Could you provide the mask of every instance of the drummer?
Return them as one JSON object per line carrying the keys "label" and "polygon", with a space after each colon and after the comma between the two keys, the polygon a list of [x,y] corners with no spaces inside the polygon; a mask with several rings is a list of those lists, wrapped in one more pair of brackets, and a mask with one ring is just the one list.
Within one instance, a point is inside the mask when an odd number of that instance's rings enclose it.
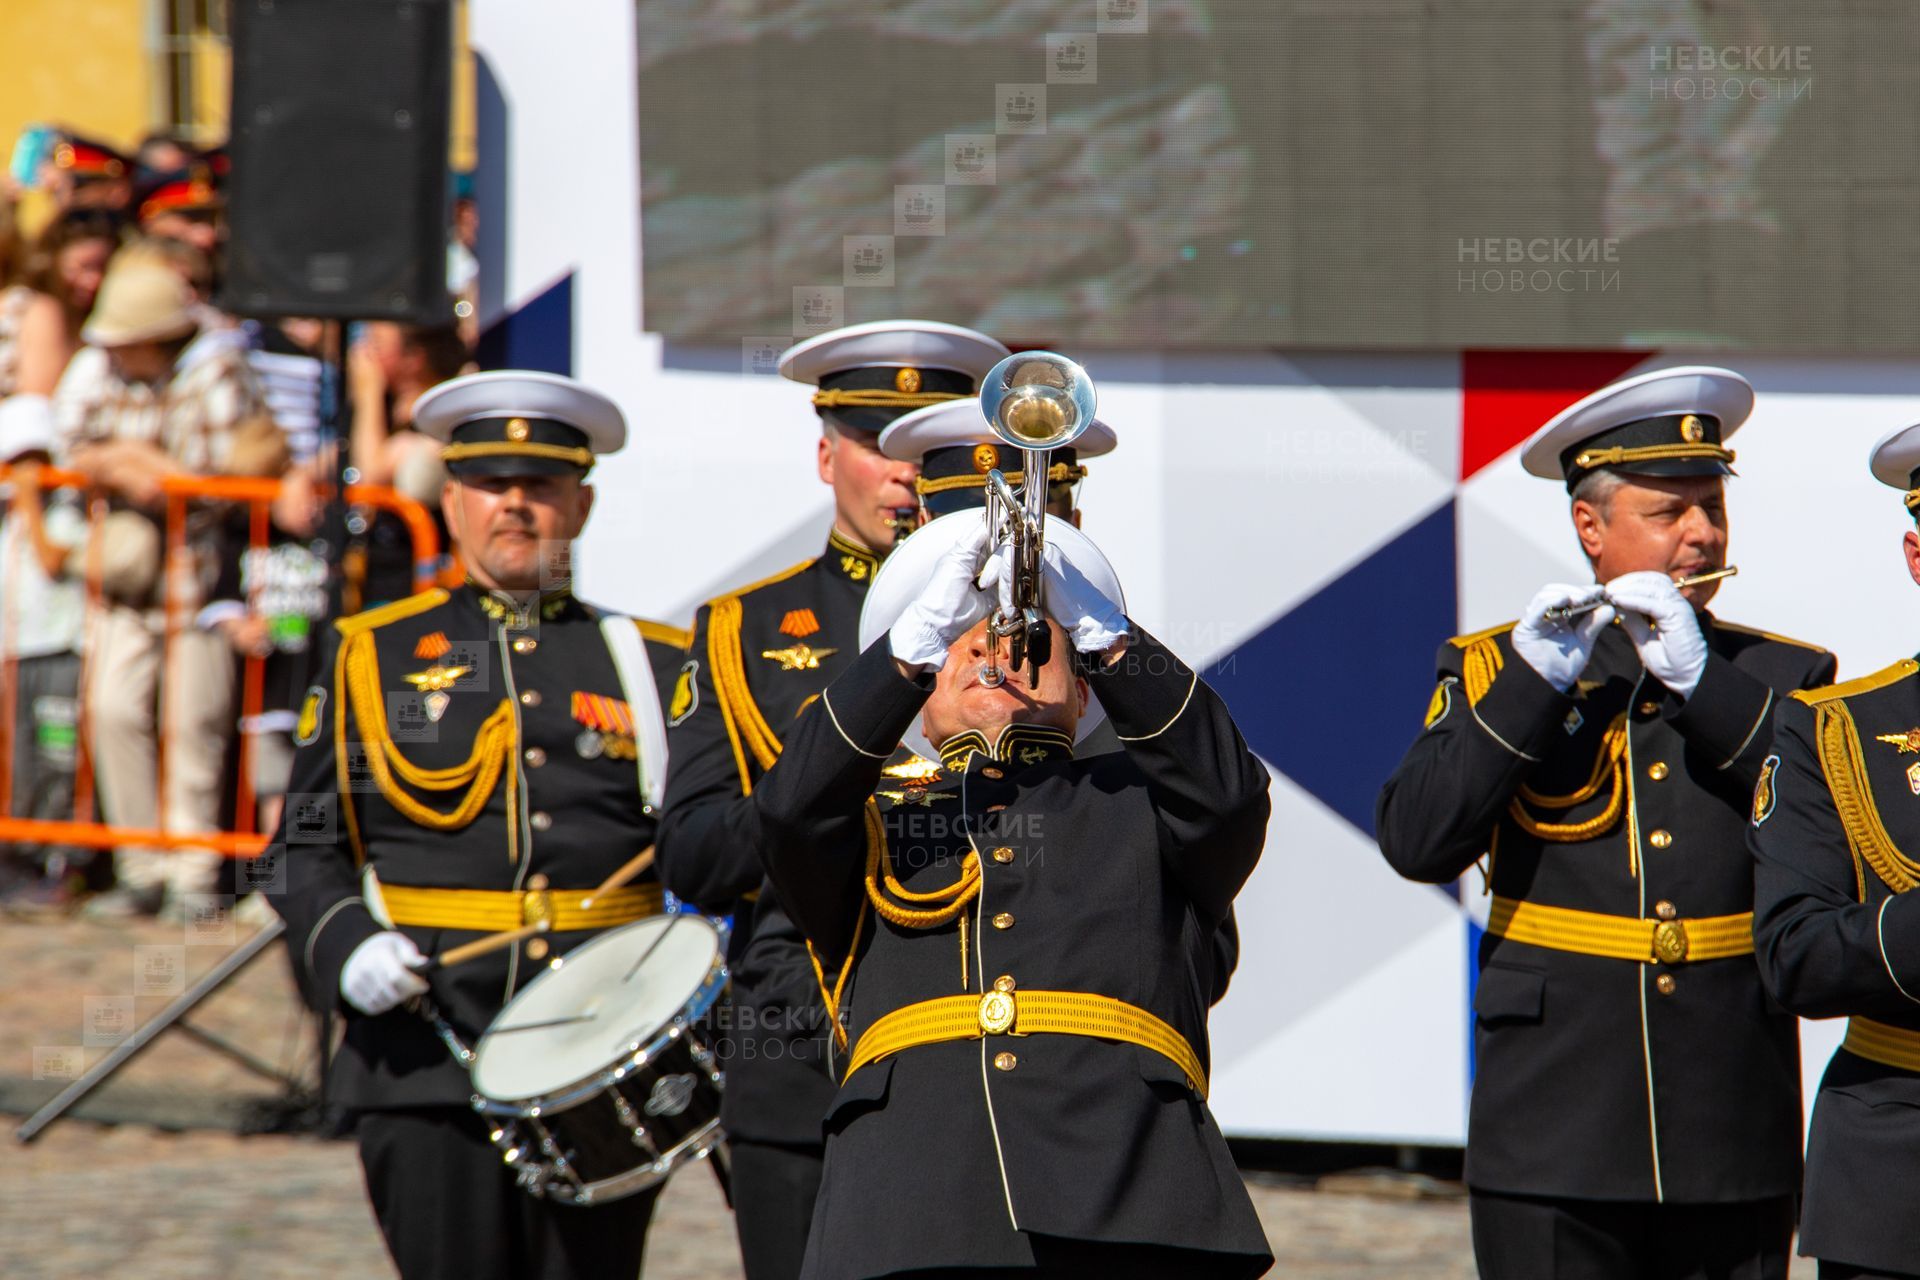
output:
{"label": "drummer", "polygon": [[[652,1206],[651,1194],[592,1208],[560,1207],[520,1190],[472,1106],[473,1080],[424,1016],[434,1007],[470,1047],[505,1003],[559,955],[593,934],[662,911],[662,889],[649,872],[609,892],[590,893],[649,846],[666,768],[660,696],[683,661],[683,633],[585,605],[570,590],[570,550],[595,500],[586,478],[596,456],[621,449],[628,431],[614,402],[574,380],[541,373],[504,371],[461,376],[426,393],[415,408],[415,427],[444,444],[443,513],[469,577],[459,588],[434,590],[334,623],[297,723],[298,750],[284,816],[270,853],[285,860],[285,892],[275,897],[308,1001],[345,1019],[345,1035],[326,1082],[328,1100],[351,1112],[373,1210],[403,1280],[636,1276]],[[463,944],[544,922],[550,929],[458,965],[418,973],[428,958]]]}

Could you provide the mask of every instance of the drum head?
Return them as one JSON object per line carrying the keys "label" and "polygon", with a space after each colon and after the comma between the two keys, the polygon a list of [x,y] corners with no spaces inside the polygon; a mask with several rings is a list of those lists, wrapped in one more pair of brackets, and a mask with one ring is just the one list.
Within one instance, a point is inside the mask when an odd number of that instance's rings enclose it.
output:
{"label": "drum head", "polygon": [[690,1018],[703,1011],[688,1007],[721,958],[721,934],[711,922],[696,914],[649,917],[601,934],[557,959],[505,1006],[478,1043],[471,1075],[477,1092],[497,1102],[521,1102],[540,1098],[587,1080],[630,1056],[683,1014]]}

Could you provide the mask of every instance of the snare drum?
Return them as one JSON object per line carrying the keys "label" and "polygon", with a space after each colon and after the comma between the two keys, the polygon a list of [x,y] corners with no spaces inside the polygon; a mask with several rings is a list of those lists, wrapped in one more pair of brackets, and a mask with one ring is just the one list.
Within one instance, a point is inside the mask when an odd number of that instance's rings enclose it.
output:
{"label": "snare drum", "polygon": [[696,1022],[716,1003],[727,981],[722,930],[702,916],[678,914],[650,917],[610,930],[558,958],[502,1009],[472,1052],[473,1108],[492,1122],[491,1137],[523,1188],[533,1195],[579,1206],[603,1203],[653,1187],[683,1163],[705,1157],[724,1137],[718,1122],[723,1075]]}

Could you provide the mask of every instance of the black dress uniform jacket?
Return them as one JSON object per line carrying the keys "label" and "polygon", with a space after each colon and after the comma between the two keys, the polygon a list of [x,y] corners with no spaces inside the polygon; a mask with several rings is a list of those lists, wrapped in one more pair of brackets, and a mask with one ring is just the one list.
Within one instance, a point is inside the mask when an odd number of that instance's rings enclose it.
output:
{"label": "black dress uniform jacket", "polygon": [[1853,1017],[1847,1041],[1828,1066],[1813,1108],[1801,1226],[1802,1253],[1885,1272],[1920,1273],[1920,1226],[1908,1198],[1920,1178],[1920,1011],[1920,894],[1911,893],[1920,876],[1920,663],[1907,660],[1877,675],[1782,703],[1777,715],[1774,751],[1754,796],[1750,842],[1756,861],[1756,935],[1760,968],[1771,991],[1788,1009],[1809,1018]]}
{"label": "black dress uniform jacket", "polygon": [[727,1076],[722,1122],[730,1135],[767,1142],[819,1145],[821,1118],[833,1091],[826,1017],[803,940],[765,880],[748,793],[779,754],[800,713],[858,653],[859,617],[878,559],[835,532],[821,556],[703,606],[670,705],[669,738],[672,766],[658,844],[658,866],[670,892],[711,912],[735,914],[731,1000],[720,1050]]}
{"label": "black dress uniform jacket", "polygon": [[[333,624],[303,712],[286,809],[273,849],[286,860],[286,891],[269,899],[287,922],[289,946],[310,1004],[346,1012],[346,1036],[328,1081],[331,1100],[356,1110],[467,1104],[473,1092],[468,1074],[421,1016],[403,1007],[373,1018],[346,1007],[339,994],[340,971],[354,948],[383,928],[362,898],[362,868],[371,868],[383,886],[524,891],[533,875],[544,875],[554,890],[591,890],[652,840],[654,820],[643,800],[632,741],[614,732],[583,748],[591,720],[625,698],[601,625],[602,613],[567,594],[551,595],[526,612],[470,584],[450,592],[438,589]],[[431,975],[431,1000],[470,1046],[510,997],[540,971],[522,944]],[[369,758],[386,739],[412,767],[472,772],[473,784],[432,791],[407,784],[390,764],[382,780]],[[683,662],[682,632],[637,620],[657,689],[667,690]],[[478,931],[401,926],[427,956],[485,935]],[[351,637],[369,634],[377,670],[342,658]],[[419,820],[428,811],[445,814],[482,788],[471,821]],[[581,930],[545,935],[557,955],[592,935]],[[385,721],[369,725],[359,713],[364,705],[381,707]],[[428,698],[443,708],[437,720],[428,717]],[[357,700],[355,679],[374,682]],[[445,688],[447,671],[467,668]]]}
{"label": "black dress uniform jacket", "polygon": [[[1212,936],[1259,857],[1266,836],[1268,778],[1213,692],[1162,646],[1141,634],[1115,669],[1086,672],[1127,750],[1081,761],[1028,740],[1002,760],[978,751],[915,796],[882,774],[883,763],[923,705],[933,680],[901,678],[883,641],[871,646],[801,719],[784,754],[752,795],[771,876],[800,927],[822,956],[830,983],[851,949],[855,964],[848,1021],[852,1046],[882,1015],[928,999],[978,993],[1006,977],[1020,990],[1086,992],[1126,1001],[1172,1025],[1206,1064]],[[1172,1059],[1133,1043],[1060,1033],[916,1045],[854,1071],[837,1092],[827,1121],[827,1161],[804,1273],[815,1280],[859,1280],[910,1268],[1032,1265],[1029,1233],[1080,1241],[1175,1246],[1214,1253],[1188,1275],[1256,1276],[1271,1264],[1261,1227],[1213,1118]],[[876,793],[886,835],[880,857],[911,894],[951,886],[976,848],[983,886],[961,922],[908,928],[866,912],[869,839],[865,805]]]}
{"label": "black dress uniform jacket", "polygon": [[[1413,880],[1447,884],[1486,856],[1497,921],[1502,899],[1647,921],[1740,915],[1753,907],[1753,880],[1743,832],[1777,697],[1831,680],[1834,660],[1824,651],[1699,615],[1710,656],[1693,698],[1681,700],[1645,671],[1623,626],[1606,628],[1572,694],[1560,694],[1512,650],[1511,625],[1444,643],[1428,726],[1383,790],[1376,813],[1380,846],[1394,869]],[[1477,1189],[1526,1195],[1605,1200],[1727,1202],[1791,1195],[1799,1183],[1800,1121],[1796,1025],[1765,993],[1750,955],[1666,964],[1608,957],[1532,945],[1490,930],[1481,945],[1466,1181]]]}

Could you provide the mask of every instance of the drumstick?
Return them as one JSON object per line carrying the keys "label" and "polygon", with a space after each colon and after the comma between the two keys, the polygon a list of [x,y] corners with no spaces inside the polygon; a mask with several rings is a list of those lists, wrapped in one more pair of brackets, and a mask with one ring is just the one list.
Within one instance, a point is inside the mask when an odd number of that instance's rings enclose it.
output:
{"label": "drumstick", "polygon": [[428,958],[425,964],[415,967],[415,972],[424,973],[456,966],[478,957],[513,945],[549,931],[551,927],[550,921],[543,920],[517,929],[498,933],[452,948]]}
{"label": "drumstick", "polygon": [[[1578,606],[1558,606],[1548,609],[1543,617],[1550,621],[1564,621],[1591,613],[1613,601],[1604,596]],[[1738,575],[1738,566],[1730,566],[1717,571],[1680,579],[1674,582],[1675,588],[1682,589],[1698,586]]]}
{"label": "drumstick", "polygon": [[649,845],[613,873],[581,901],[580,905],[583,910],[591,907],[598,896],[624,885],[648,869],[654,861],[655,846]]}

